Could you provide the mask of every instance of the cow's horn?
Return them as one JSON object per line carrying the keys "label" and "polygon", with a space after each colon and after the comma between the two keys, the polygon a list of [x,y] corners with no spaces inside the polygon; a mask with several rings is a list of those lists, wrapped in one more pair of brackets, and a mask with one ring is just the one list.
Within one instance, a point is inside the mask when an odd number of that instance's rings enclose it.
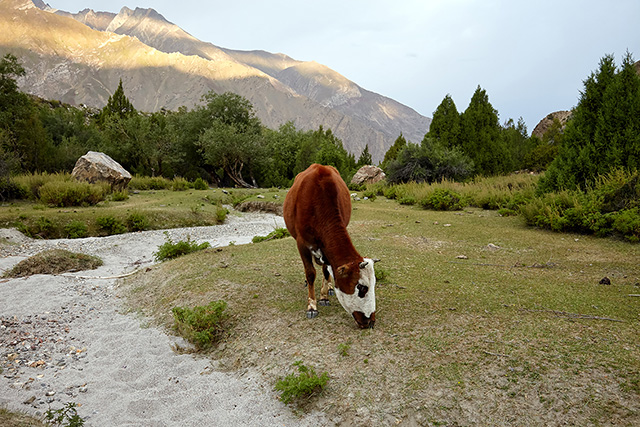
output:
{"label": "cow's horn", "polygon": [[379,259],[373,259],[371,260],[375,263],[382,261]]}
{"label": "cow's horn", "polygon": [[360,269],[364,269],[367,265],[369,263],[366,261],[364,261],[359,264],[360,268]]}

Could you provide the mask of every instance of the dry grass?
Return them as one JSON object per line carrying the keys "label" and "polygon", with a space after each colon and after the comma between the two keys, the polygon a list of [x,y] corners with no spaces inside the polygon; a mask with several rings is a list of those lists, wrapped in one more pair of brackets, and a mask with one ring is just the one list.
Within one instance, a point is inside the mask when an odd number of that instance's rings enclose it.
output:
{"label": "dry grass", "polygon": [[[461,212],[435,212],[399,205],[380,196],[376,201],[356,202],[349,231],[361,254],[383,259],[375,268],[384,270],[387,279],[377,285],[376,329],[360,331],[335,298],[314,320],[305,319],[306,297],[302,266],[292,238],[258,244],[203,251],[157,266],[128,280],[123,286],[130,291],[130,304],[171,327],[171,307],[200,305],[218,299],[226,300],[233,321],[229,336],[212,354],[232,369],[257,368],[270,383],[291,372],[291,364],[298,359],[331,376],[323,394],[307,403],[307,409],[320,409],[338,421],[361,425],[389,425],[402,421],[426,425],[637,425],[640,421],[640,348],[638,344],[640,299],[627,295],[640,293],[640,246],[616,240],[547,232],[525,227],[518,218],[501,218],[495,212],[471,209]],[[611,286],[598,284],[605,275],[611,279]],[[340,349],[349,344],[347,355]]]}
{"label": "dry grass", "polygon": [[95,269],[103,264],[103,261],[97,257],[79,253],[74,253],[66,250],[58,249],[54,249],[41,252],[20,262],[2,276],[12,278],[29,276],[37,274],[59,274],[65,272],[90,270]]}
{"label": "dry grass", "polygon": [[43,427],[46,425],[38,419],[22,413],[18,412],[10,411],[4,408],[0,408],[0,425],[4,427]]}

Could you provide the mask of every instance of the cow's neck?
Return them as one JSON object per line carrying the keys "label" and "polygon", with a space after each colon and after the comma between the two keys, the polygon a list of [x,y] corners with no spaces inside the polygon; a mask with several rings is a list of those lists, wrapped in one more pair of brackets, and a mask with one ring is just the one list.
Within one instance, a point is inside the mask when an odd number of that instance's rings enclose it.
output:
{"label": "cow's neck", "polygon": [[328,262],[332,267],[336,268],[342,265],[355,261],[362,261],[362,257],[355,248],[345,227],[343,226],[336,226],[338,227],[333,227],[330,240],[323,242],[323,246],[322,250]]}

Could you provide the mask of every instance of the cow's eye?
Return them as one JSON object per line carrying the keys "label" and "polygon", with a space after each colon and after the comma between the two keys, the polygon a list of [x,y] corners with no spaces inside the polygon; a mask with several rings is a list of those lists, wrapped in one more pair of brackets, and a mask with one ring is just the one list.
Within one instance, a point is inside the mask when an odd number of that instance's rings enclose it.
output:
{"label": "cow's eye", "polygon": [[356,287],[358,291],[358,297],[363,298],[365,297],[368,291],[368,286],[358,283]]}

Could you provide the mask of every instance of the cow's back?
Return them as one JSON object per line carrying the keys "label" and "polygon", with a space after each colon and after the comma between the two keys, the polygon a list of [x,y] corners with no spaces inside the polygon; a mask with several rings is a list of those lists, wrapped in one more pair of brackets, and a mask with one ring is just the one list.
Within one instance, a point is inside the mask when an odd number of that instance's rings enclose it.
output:
{"label": "cow's back", "polygon": [[304,238],[314,239],[318,238],[318,234],[324,226],[337,223],[346,228],[349,222],[351,213],[351,203],[349,191],[337,170],[333,167],[314,164],[297,175],[292,186],[287,195],[283,207],[283,214],[287,228],[293,237],[297,239],[299,234]]}

